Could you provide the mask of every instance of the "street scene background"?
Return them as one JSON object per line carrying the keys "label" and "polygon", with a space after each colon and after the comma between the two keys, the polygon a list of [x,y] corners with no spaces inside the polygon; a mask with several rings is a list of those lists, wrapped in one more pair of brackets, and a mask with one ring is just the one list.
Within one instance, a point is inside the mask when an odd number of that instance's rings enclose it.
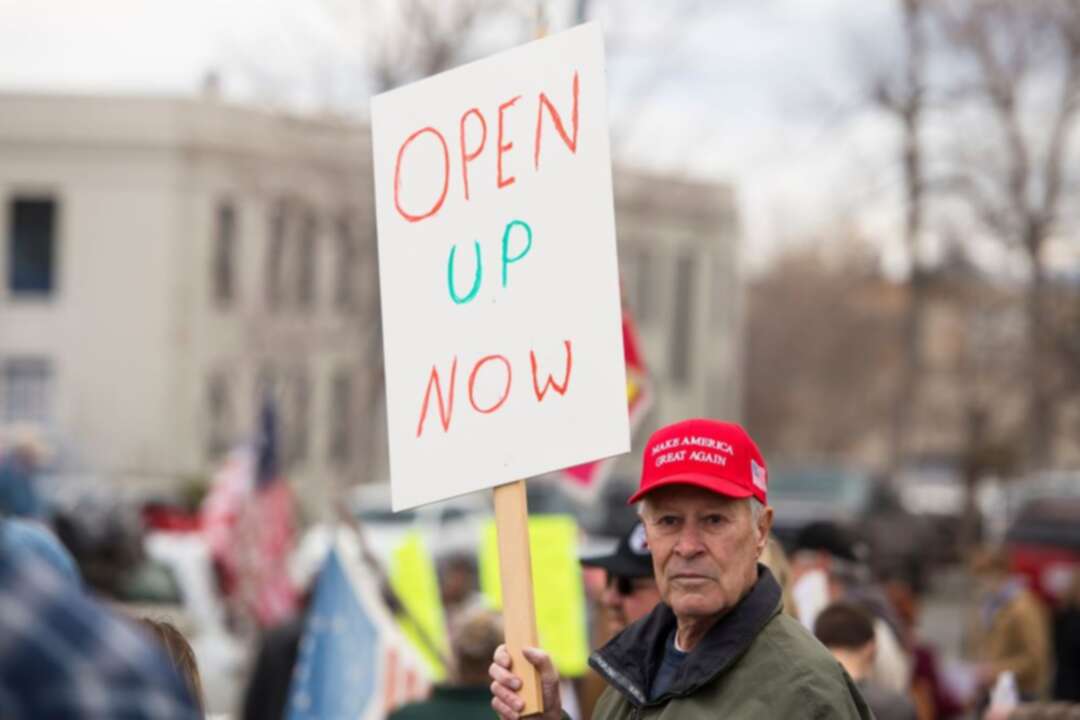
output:
{"label": "street scene background", "polygon": [[686,417],[709,417],[742,423],[767,459],[775,536],[794,562],[810,525],[838,527],[868,581],[884,587],[902,619],[905,651],[933,656],[943,701],[919,705],[920,717],[976,717],[995,678],[981,676],[979,615],[989,552],[1036,598],[1045,612],[1048,668],[1053,666],[1055,619],[1080,611],[1080,143],[1080,6],[1066,0],[781,0],[643,3],[626,0],[361,0],[187,2],[0,0],[0,511],[45,524],[75,560],[88,593],[123,613],[174,621],[195,648],[209,713],[243,718],[257,657],[271,629],[303,621],[332,547],[351,563],[348,575],[370,628],[385,654],[366,658],[383,716],[447,679],[452,616],[478,599],[497,603],[489,493],[477,493],[399,513],[391,512],[369,114],[371,96],[584,22],[597,21],[604,34],[617,237],[633,448],[628,456],[528,481],[530,514],[559,520],[536,530],[550,543],[537,564],[563,599],[548,622],[581,702],[574,717],[588,717],[584,656],[603,638],[605,576],[578,565],[578,557],[610,551],[637,521],[626,499],[637,487],[642,445],[653,430]]}

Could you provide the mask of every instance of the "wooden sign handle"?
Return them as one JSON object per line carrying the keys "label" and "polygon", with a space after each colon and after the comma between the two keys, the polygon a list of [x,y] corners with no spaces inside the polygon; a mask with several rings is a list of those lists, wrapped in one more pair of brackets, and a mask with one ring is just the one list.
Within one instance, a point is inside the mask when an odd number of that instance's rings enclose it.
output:
{"label": "wooden sign handle", "polygon": [[525,481],[518,481],[495,487],[493,492],[498,543],[503,605],[503,619],[506,643],[512,658],[512,671],[523,681],[519,694],[526,704],[521,716],[543,712],[543,707],[539,674],[522,654],[523,647],[539,647],[534,601]]}

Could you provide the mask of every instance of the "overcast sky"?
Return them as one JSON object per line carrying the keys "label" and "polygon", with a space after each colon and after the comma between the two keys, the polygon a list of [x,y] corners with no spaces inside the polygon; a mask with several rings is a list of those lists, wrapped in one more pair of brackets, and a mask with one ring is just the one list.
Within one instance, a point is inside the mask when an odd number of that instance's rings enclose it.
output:
{"label": "overcast sky", "polygon": [[[894,139],[890,125],[857,110],[854,63],[861,45],[887,49],[895,40],[894,2],[853,0],[706,0],[685,15],[662,9],[680,4],[616,0],[591,0],[590,15],[602,22],[607,35],[613,135],[620,160],[680,174],[732,182],[738,194],[748,262],[757,267],[786,243],[822,234],[844,219],[858,217],[867,230],[886,240],[895,236],[896,214],[889,199],[895,190],[890,153]],[[16,89],[114,93],[194,94],[207,70],[218,70],[228,97],[249,101],[273,86],[283,102],[305,108],[334,105],[362,115],[369,88],[358,29],[345,26],[317,0],[0,0],[0,90]],[[484,54],[518,42],[535,3],[511,0],[507,19],[476,41],[475,54]],[[549,0],[553,31],[573,20],[573,0]]]}

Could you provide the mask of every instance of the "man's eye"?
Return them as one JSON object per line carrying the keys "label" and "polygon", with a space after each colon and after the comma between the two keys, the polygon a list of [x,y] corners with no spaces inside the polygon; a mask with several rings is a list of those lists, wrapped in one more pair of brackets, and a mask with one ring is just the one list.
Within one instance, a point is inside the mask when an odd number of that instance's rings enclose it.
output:
{"label": "man's eye", "polygon": [[723,525],[728,520],[725,516],[717,514],[711,514],[713,515],[708,515],[704,518],[705,524],[712,526],[716,526]]}
{"label": "man's eye", "polygon": [[674,516],[661,516],[657,521],[659,525],[665,526],[669,526],[673,525],[677,522],[677,518]]}

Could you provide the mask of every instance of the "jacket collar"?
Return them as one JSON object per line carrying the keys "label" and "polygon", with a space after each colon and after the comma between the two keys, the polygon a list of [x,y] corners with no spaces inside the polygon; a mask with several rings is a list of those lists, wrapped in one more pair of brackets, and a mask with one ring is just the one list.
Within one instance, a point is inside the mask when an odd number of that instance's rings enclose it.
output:
{"label": "jacket collar", "polygon": [[[671,690],[655,702],[660,703],[674,696],[684,696],[692,693],[728,669],[747,649],[766,624],[782,610],[781,589],[767,568],[758,564],[758,579],[747,595],[712,627],[688,655],[673,683]],[[661,602],[650,614],[629,626],[590,657],[589,664],[634,705],[649,704],[647,699],[649,686],[660,664],[667,639],[676,626],[676,618],[671,608]]]}

